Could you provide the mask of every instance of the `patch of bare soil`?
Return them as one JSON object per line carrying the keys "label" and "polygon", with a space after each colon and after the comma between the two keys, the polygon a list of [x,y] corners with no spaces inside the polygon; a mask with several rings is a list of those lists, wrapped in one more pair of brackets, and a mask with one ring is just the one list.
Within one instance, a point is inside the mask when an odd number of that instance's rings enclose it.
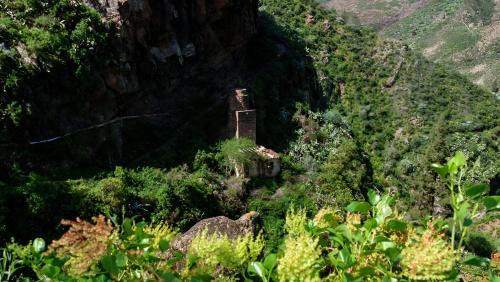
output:
{"label": "patch of bare soil", "polygon": [[486,64],[480,64],[475,66],[468,72],[475,74],[476,73],[477,73],[481,72],[485,70],[487,66]]}
{"label": "patch of bare soil", "polygon": [[436,55],[440,48],[444,45],[444,41],[439,41],[434,45],[424,49],[423,52],[424,56],[428,58],[432,56]]}

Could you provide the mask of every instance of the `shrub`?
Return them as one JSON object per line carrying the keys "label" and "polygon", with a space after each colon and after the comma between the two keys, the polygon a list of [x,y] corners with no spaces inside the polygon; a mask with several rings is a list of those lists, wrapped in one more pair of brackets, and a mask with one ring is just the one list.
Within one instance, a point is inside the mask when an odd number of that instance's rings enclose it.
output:
{"label": "shrub", "polygon": [[318,247],[318,240],[311,237],[304,233],[297,236],[291,236],[285,240],[284,251],[283,255],[280,259],[279,257],[277,270],[278,274],[278,280],[283,282],[287,281],[291,281],[295,282],[304,281],[310,282],[315,281],[320,281],[318,267],[318,262],[320,257],[321,251]]}
{"label": "shrub", "polygon": [[413,280],[446,280],[450,275],[453,269],[456,259],[456,257],[449,243],[444,239],[442,234],[435,234],[432,229],[426,231],[421,235],[410,239],[408,245],[403,249],[401,254],[402,258],[401,263],[403,275]]}
{"label": "shrub", "polygon": [[[449,181],[448,188],[453,191],[450,203],[453,208],[453,215],[446,220],[435,218],[423,224],[405,221],[405,216],[394,209],[394,198],[388,194],[380,195],[371,189],[367,194],[368,202],[354,201],[345,207],[346,215],[342,216],[336,210],[324,209],[317,213],[313,220],[309,220],[304,209],[289,208],[285,218],[287,235],[283,237],[284,243],[278,253],[271,253],[257,262],[264,246],[263,235],[255,237],[251,234],[232,241],[217,234],[209,235],[206,230],[195,237],[186,256],[168,250],[169,242],[176,232],[162,224],[157,228],[125,218],[120,225],[115,224],[113,228],[100,217],[96,225],[79,221],[71,222],[72,228],[61,240],[57,241],[45,253],[45,242],[38,238],[26,246],[11,243],[5,248],[14,259],[4,260],[11,265],[3,268],[16,269],[23,267],[32,271],[37,278],[67,281],[81,277],[83,268],[96,271],[85,271],[86,278],[103,280],[178,281],[185,279],[200,281],[246,279],[255,275],[265,282],[276,281],[327,281],[432,280],[456,280],[464,266],[489,267],[490,259],[472,256],[463,257],[462,244],[472,222],[480,213],[498,210],[500,200],[498,196],[484,196],[487,190],[485,185],[462,186],[461,180],[464,171],[465,159],[460,151],[444,165],[433,165],[434,169]],[[489,275],[491,279],[497,279],[496,274],[491,268]],[[67,255],[73,256],[68,260],[64,260]],[[164,259],[163,254],[172,259]],[[448,230],[452,235],[447,237]]]}
{"label": "shrub", "polygon": [[259,234],[256,238],[250,233],[235,240],[231,240],[218,234],[208,235],[206,229],[193,239],[189,248],[188,254],[197,258],[197,267],[204,270],[205,273],[214,273],[218,267],[222,267],[223,270],[228,272],[233,275],[238,273],[241,269],[246,267],[249,263],[256,260],[261,253],[264,246],[263,236]]}
{"label": "shrub", "polygon": [[251,165],[253,161],[258,157],[254,150],[256,146],[255,142],[249,139],[245,138],[237,138],[233,139],[230,139],[223,142],[219,145],[220,154],[223,156],[223,162],[222,164],[225,168],[228,175],[235,170],[238,175],[241,173],[240,169]]}
{"label": "shrub", "polygon": [[18,126],[30,114],[29,103],[34,98],[25,95],[25,89],[39,76],[49,72],[58,73],[62,68],[65,76],[89,79],[85,76],[91,73],[92,69],[103,63],[98,58],[98,54],[104,50],[108,43],[109,35],[104,23],[99,13],[82,1],[71,1],[63,0],[42,2],[38,1],[25,1],[4,1],[0,7],[0,34],[3,40],[0,50],[0,64],[2,68],[0,72],[0,90],[3,94],[4,99],[0,102],[0,120],[6,125],[12,124]]}

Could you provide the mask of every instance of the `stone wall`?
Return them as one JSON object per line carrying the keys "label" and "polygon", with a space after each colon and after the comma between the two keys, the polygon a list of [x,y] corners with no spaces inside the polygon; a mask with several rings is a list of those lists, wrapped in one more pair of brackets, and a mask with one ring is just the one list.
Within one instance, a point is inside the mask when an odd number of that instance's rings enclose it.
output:
{"label": "stone wall", "polygon": [[248,94],[246,89],[236,89],[229,94],[228,103],[229,104],[228,111],[228,129],[227,136],[230,138],[237,136],[238,128],[237,116],[236,112],[241,111],[250,110],[250,97]]}
{"label": "stone wall", "polygon": [[236,138],[247,138],[252,140],[256,143],[256,110],[247,110],[243,111],[236,111],[236,123],[237,127],[236,132]]}

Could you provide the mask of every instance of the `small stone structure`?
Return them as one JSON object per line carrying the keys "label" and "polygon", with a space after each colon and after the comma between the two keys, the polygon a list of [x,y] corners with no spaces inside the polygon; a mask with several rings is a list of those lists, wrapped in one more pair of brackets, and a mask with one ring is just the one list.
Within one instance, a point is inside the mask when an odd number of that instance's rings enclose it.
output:
{"label": "small stone structure", "polygon": [[[229,99],[229,135],[238,138],[247,138],[256,142],[257,116],[257,111],[250,108],[250,99],[246,89],[236,89]],[[244,177],[273,177],[279,174],[281,166],[280,157],[276,152],[259,145],[258,147],[250,149],[257,157],[253,164],[243,169],[239,168],[236,169],[237,172],[242,171]]]}
{"label": "small stone structure", "polygon": [[278,175],[281,167],[281,163],[279,154],[272,150],[261,146],[258,147],[249,149],[247,149],[256,155],[256,160],[250,165],[244,168],[244,175],[248,177],[274,177]]}
{"label": "small stone structure", "polygon": [[247,138],[252,140],[256,140],[256,111],[254,110],[245,110],[243,111],[236,111],[236,123],[237,127],[236,132],[236,138]]}
{"label": "small stone structure", "polygon": [[229,135],[238,138],[245,137],[255,141],[256,139],[256,112],[250,108],[250,99],[247,93],[247,89],[236,89],[229,99]]}

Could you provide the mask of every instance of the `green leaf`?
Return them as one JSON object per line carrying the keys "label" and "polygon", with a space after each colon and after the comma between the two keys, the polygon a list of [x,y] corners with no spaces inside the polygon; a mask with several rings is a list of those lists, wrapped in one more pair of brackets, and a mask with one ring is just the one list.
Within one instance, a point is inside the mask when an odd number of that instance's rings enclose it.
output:
{"label": "green leaf", "polygon": [[115,257],[111,255],[106,255],[101,258],[101,263],[104,269],[105,270],[112,275],[116,276],[119,275],[119,269],[117,265],[116,264]]}
{"label": "green leaf", "polygon": [[363,227],[364,225],[364,228],[370,231],[377,227],[378,223],[376,222],[378,221],[372,218],[370,219],[369,219],[365,221]]}
{"label": "green leaf", "polygon": [[500,196],[489,196],[483,198],[483,203],[486,208],[488,211],[495,210],[500,210]]}
{"label": "green leaf", "polygon": [[375,269],[372,267],[364,267],[359,270],[359,276],[361,277],[370,276],[374,276],[375,274]]}
{"label": "green leaf", "polygon": [[248,267],[248,271],[249,273],[253,273],[257,275],[262,279],[264,280],[267,274],[267,271],[263,264],[259,262],[251,262]]}
{"label": "green leaf", "polygon": [[45,250],[46,244],[44,240],[45,239],[40,238],[36,238],[33,242],[33,248],[36,253],[41,253]]}
{"label": "green leaf", "polygon": [[346,208],[347,211],[352,212],[362,213],[366,213],[371,209],[371,205],[369,203],[365,202],[353,201],[355,202],[351,202]]}
{"label": "green leaf", "polygon": [[379,243],[377,242],[390,241],[388,237],[383,235],[378,235],[374,238],[374,242]]}
{"label": "green leaf", "polygon": [[459,152],[456,152],[454,157],[453,158],[449,160],[448,165],[452,164],[457,168],[459,168],[465,165],[466,163],[466,158],[463,152],[461,151],[457,151]]}
{"label": "green leaf", "polygon": [[393,213],[392,209],[389,204],[383,202],[382,200],[377,206],[377,214],[376,219],[379,224],[380,224],[384,223],[385,219]]}
{"label": "green leaf", "polygon": [[493,282],[500,282],[500,276],[496,276],[496,275],[491,269],[490,271],[490,275],[489,273],[490,279],[490,281]]}
{"label": "green leaf", "polygon": [[167,251],[169,249],[170,245],[169,241],[167,240],[162,239],[161,241],[160,239],[159,246],[160,250],[163,252]]}
{"label": "green leaf", "polygon": [[[109,279],[104,275],[100,275],[96,278],[92,278],[92,282],[104,282],[113,281]],[[79,279],[78,281],[80,281]],[[85,279],[84,281],[86,281]]]}
{"label": "green leaf", "polygon": [[388,275],[387,275],[383,278],[382,282],[396,282],[399,281],[395,278],[393,278]]}
{"label": "green leaf", "polygon": [[368,192],[368,198],[371,205],[376,205],[381,199],[380,195],[375,191],[371,189]]}
{"label": "green leaf", "polygon": [[490,259],[482,257],[475,256],[467,258],[463,262],[463,264],[468,265],[470,265],[480,267],[485,267],[489,266],[490,262]]}
{"label": "green leaf", "polygon": [[264,260],[264,264],[263,262],[264,267],[268,270],[272,270],[277,264],[277,255],[275,254],[268,254]]}
{"label": "green leaf", "polygon": [[436,230],[441,231],[449,228],[448,223],[446,220],[440,219],[435,219],[433,223],[433,224],[436,229]]}
{"label": "green leaf", "polygon": [[[347,240],[352,242],[353,238],[352,239],[352,234],[348,226],[344,224],[342,224],[332,229],[331,228],[331,233],[336,234],[343,235],[341,236],[347,239]],[[343,239],[342,241],[344,241]]]}
{"label": "green leaf", "polygon": [[390,220],[386,225],[388,229],[395,231],[402,232],[406,230],[407,226],[408,225],[404,222],[399,220]]}
{"label": "green leaf", "polygon": [[355,264],[355,260],[354,259],[347,249],[344,249],[340,251],[338,255],[337,265],[339,268],[346,269],[354,265]]}
{"label": "green leaf", "polygon": [[199,259],[197,256],[192,255],[188,254],[187,258],[188,262],[188,269],[193,269],[196,265]]}
{"label": "green leaf", "polygon": [[463,223],[467,215],[470,205],[468,202],[464,202],[460,204],[458,209],[456,212],[456,217],[459,223]]}
{"label": "green leaf", "polygon": [[61,268],[63,267],[66,261],[57,257],[51,256],[47,256],[49,257],[45,257],[45,264],[49,264],[53,266],[55,266]]}
{"label": "green leaf", "polygon": [[165,281],[172,282],[182,282],[182,280],[178,278],[175,274],[168,272],[163,272],[159,274],[160,278],[161,278]]}
{"label": "green leaf", "polygon": [[431,167],[443,178],[445,178],[447,176],[448,172],[448,168],[449,167],[438,164],[432,164]]}
{"label": "green leaf", "polygon": [[46,264],[41,270],[41,272],[49,278],[56,279],[60,272],[60,268],[49,264]]}
{"label": "green leaf", "polygon": [[384,252],[389,259],[390,259],[391,263],[395,264],[399,259],[399,258],[401,251],[400,249],[396,248],[389,248],[384,251]]}
{"label": "green leaf", "polygon": [[479,185],[474,185],[469,187],[465,189],[465,194],[473,199],[478,197],[483,194],[489,190],[489,186],[485,184],[477,184]]}
{"label": "green leaf", "polygon": [[125,236],[129,236],[133,234],[132,225],[132,220],[128,218],[125,218],[122,224],[122,229],[124,233]]}
{"label": "green leaf", "polygon": [[456,174],[460,168],[466,164],[466,158],[463,152],[459,151],[457,152],[456,152],[454,157],[449,160],[447,164],[448,169],[448,173],[452,174]]}
{"label": "green leaf", "polygon": [[122,268],[126,266],[128,262],[128,256],[123,253],[118,253],[116,256],[115,262],[118,267]]}
{"label": "green leaf", "polygon": [[168,260],[167,259],[167,264],[171,267],[175,265],[178,262],[184,259],[184,254],[178,251],[175,251],[172,258]]}
{"label": "green leaf", "polygon": [[463,226],[466,227],[471,226],[473,223],[472,219],[467,217],[468,218],[465,218],[463,222]]}
{"label": "green leaf", "polygon": [[342,276],[342,280],[340,281],[345,282],[358,282],[359,280],[354,278],[354,276],[346,272],[344,272]]}
{"label": "green leaf", "polygon": [[378,244],[378,248],[384,251],[391,248],[395,248],[396,246],[394,242],[390,241],[386,241],[382,242],[379,242]]}

